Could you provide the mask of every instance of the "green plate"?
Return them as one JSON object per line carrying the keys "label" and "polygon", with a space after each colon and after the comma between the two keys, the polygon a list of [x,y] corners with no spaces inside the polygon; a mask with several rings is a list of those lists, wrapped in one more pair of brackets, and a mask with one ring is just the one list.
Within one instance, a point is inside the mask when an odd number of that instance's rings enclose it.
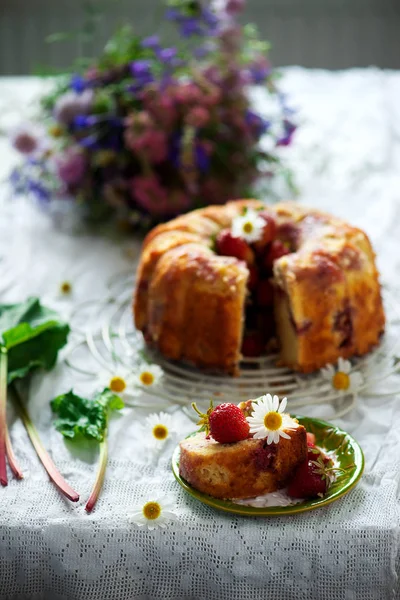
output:
{"label": "green plate", "polygon": [[334,451],[340,469],[344,469],[343,473],[339,473],[336,479],[332,484],[327,493],[323,498],[314,499],[287,506],[265,507],[261,508],[241,505],[225,500],[214,498],[195,489],[180,476],[179,468],[180,449],[177,445],[172,458],[172,469],[175,477],[184,490],[192,496],[207,505],[229,513],[251,516],[274,516],[298,513],[315,509],[329,504],[337,500],[350,491],[357,483],[361,477],[364,467],[364,458],[363,453],[358,443],[349,434],[327,422],[321,420],[294,415],[294,417],[305,427],[308,432],[315,434],[317,446],[326,451]]}

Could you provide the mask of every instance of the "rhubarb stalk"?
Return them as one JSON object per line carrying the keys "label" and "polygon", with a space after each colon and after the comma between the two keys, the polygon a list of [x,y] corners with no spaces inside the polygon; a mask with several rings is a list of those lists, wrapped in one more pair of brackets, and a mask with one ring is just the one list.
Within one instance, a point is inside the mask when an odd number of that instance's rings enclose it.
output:
{"label": "rhubarb stalk", "polygon": [[108,456],[107,433],[107,428],[104,433],[104,437],[100,445],[100,449],[99,466],[94,487],[85,507],[85,509],[89,514],[94,507],[100,494],[104,481],[107,464]]}
{"label": "rhubarb stalk", "polygon": [[64,479],[57,469],[54,463],[43,446],[38,433],[32,422],[15,385],[13,385],[12,388],[14,404],[24,425],[36,452],[50,478],[63,495],[64,494],[70,501],[77,502],[79,499],[79,495]]}
{"label": "rhubarb stalk", "polygon": [[8,429],[6,426],[6,433],[5,444],[8,463],[10,468],[14,475],[18,479],[23,479],[23,474],[16,460],[11,444],[10,436],[9,435]]}
{"label": "rhubarb stalk", "polygon": [[7,428],[6,413],[7,385],[7,350],[4,346],[0,346],[0,484],[7,487],[8,483],[6,464],[6,432]]}

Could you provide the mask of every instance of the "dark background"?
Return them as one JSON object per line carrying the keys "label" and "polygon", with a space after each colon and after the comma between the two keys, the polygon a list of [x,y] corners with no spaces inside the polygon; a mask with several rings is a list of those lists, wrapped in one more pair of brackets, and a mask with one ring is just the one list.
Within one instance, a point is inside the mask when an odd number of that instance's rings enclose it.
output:
{"label": "dark background", "polygon": [[[276,66],[293,65],[334,69],[374,65],[384,68],[400,68],[400,0],[249,0],[244,20],[255,22],[264,38],[272,43],[271,59]],[[85,24],[85,0],[0,0],[0,74],[30,74],[40,66],[67,67],[79,54],[95,55],[118,24],[130,22],[140,35],[160,31],[164,4],[159,0],[93,0],[91,4],[102,11],[103,16],[98,19],[97,39],[85,43],[75,38],[69,41],[56,44],[47,44],[44,39],[50,34],[61,31],[73,31]]]}

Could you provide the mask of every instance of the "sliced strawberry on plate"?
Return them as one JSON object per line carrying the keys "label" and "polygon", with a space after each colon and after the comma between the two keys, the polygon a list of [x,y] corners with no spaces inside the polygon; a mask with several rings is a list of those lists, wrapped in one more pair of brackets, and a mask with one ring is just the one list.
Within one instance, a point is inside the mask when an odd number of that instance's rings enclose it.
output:
{"label": "sliced strawberry on plate", "polygon": [[289,496],[296,498],[315,498],[324,496],[329,486],[330,481],[325,463],[321,455],[319,458],[310,460],[309,458],[302,462],[296,470],[287,490]]}

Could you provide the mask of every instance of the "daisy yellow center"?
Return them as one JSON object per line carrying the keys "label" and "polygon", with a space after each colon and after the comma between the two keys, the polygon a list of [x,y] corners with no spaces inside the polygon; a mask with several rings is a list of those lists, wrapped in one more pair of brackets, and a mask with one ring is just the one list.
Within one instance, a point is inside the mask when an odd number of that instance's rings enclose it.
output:
{"label": "daisy yellow center", "polygon": [[49,131],[50,135],[56,138],[58,138],[62,136],[63,134],[63,129],[59,126],[54,126],[49,129]]}
{"label": "daisy yellow center", "polygon": [[168,436],[168,429],[165,425],[161,424],[156,424],[158,425],[155,425],[152,432],[154,437],[158,440],[165,440]]}
{"label": "daisy yellow center", "polygon": [[349,388],[350,384],[350,379],[349,375],[343,372],[339,371],[333,376],[332,383],[333,387],[338,390],[346,390]]}
{"label": "daisy yellow center", "polygon": [[143,507],[143,514],[147,520],[153,520],[158,519],[161,513],[161,507],[159,503],[151,501],[152,502],[147,502]]}
{"label": "daisy yellow center", "polygon": [[279,429],[281,427],[282,423],[282,416],[278,413],[273,411],[268,413],[267,413],[264,418],[264,424],[266,428],[267,429],[271,431],[275,431]]}
{"label": "daisy yellow center", "polygon": [[71,292],[72,288],[71,284],[67,281],[63,282],[62,282],[60,286],[60,289],[63,294],[68,294]]}
{"label": "daisy yellow center", "polygon": [[112,377],[109,383],[109,387],[111,391],[118,393],[119,393],[123,392],[126,388],[126,384],[125,380],[121,377],[117,376],[113,376],[115,377]]}
{"label": "daisy yellow center", "polygon": [[154,382],[154,376],[151,372],[147,371],[145,371],[141,373],[139,378],[141,383],[146,386],[151,386]]}
{"label": "daisy yellow center", "polygon": [[253,229],[253,224],[250,222],[248,221],[244,223],[243,228],[244,233],[248,234],[252,233]]}

